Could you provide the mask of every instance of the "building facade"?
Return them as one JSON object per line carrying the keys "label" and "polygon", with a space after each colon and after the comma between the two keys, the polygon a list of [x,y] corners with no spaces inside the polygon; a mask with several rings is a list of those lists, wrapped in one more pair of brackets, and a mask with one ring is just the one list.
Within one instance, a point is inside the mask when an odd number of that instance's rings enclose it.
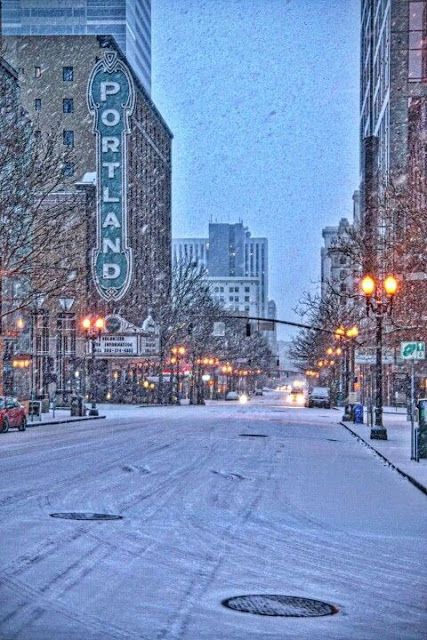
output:
{"label": "building facade", "polygon": [[234,312],[238,312],[250,316],[260,316],[260,283],[258,278],[231,276],[226,277],[214,276],[209,276],[205,279],[210,283],[211,287],[212,297],[226,309]]}
{"label": "building facade", "polygon": [[173,239],[173,257],[174,263],[179,260],[189,260],[207,270],[207,276],[212,277],[226,278],[230,277],[257,278],[259,283],[258,315],[265,317],[268,311],[268,238],[254,238],[242,222],[233,224],[223,223],[209,223],[208,238],[179,238]]}
{"label": "building facade", "polygon": [[[79,323],[86,314],[106,318],[106,332],[95,344],[99,398],[116,397],[119,388],[138,387],[138,379],[147,363],[155,354],[152,337],[143,330],[144,320],[170,296],[171,275],[171,132],[112,37],[96,36],[11,36],[5,38],[8,60],[17,66],[22,92],[22,103],[32,120],[35,140],[40,146],[53,131],[57,138],[57,150],[70,149],[72,161],[63,164],[63,179],[51,199],[63,199],[64,223],[71,203],[79,209],[82,220],[80,235],[74,238],[75,279],[58,295],[49,295],[38,310],[32,347],[40,361],[31,386],[44,394],[51,379],[68,388],[82,378],[89,347]],[[70,309],[59,303],[65,297],[72,301]]]}
{"label": "building facade", "polygon": [[348,233],[350,226],[348,219],[342,218],[337,226],[331,226],[325,227],[322,231],[322,236],[324,244],[321,250],[321,293],[322,297],[332,293],[338,294],[344,305],[347,302],[346,297],[353,292],[353,267],[349,258],[343,253],[337,250],[340,244],[340,240],[344,240]]}
{"label": "building facade", "polygon": [[208,271],[208,249],[209,243],[207,238],[189,238],[185,239],[174,239],[172,243],[172,260],[174,265],[189,263],[193,263],[196,268],[199,268],[204,271]]}
{"label": "building facade", "polygon": [[[242,222],[232,224],[226,223],[210,222],[208,238],[177,238],[172,240],[173,264],[191,261],[206,272],[206,278],[211,284],[213,297],[228,310],[255,317],[276,319],[276,305],[268,296],[268,238],[254,238]],[[265,323],[262,332],[268,343],[273,354],[277,354],[277,341],[276,326],[271,323]]]}
{"label": "building facade", "polygon": [[399,324],[415,327],[412,336],[405,339],[421,339],[427,316],[419,303],[427,294],[426,246],[418,239],[426,237],[419,225],[419,219],[425,219],[426,175],[427,53],[427,0],[363,0],[361,4],[361,106],[360,110],[361,186],[360,210],[362,227],[365,235],[365,271],[371,271],[382,277],[394,271],[401,281],[399,293],[396,297],[394,313]]}
{"label": "building facade", "polygon": [[150,93],[151,83],[151,0],[104,0],[100,2],[96,0],[2,0],[2,26],[4,35],[100,35],[104,34],[113,36],[145,89]]}

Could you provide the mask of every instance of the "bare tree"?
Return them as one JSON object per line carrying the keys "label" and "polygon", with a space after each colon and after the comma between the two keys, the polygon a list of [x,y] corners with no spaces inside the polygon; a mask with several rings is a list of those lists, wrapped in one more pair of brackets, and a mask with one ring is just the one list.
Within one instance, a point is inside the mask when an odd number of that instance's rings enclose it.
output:
{"label": "bare tree", "polygon": [[73,281],[72,287],[78,286],[78,271],[75,263],[74,246],[85,223],[78,204],[83,196],[63,188],[64,172],[72,158],[72,150],[60,145],[55,131],[41,136],[19,104],[19,94],[12,82],[2,81],[0,85],[0,363],[0,388],[2,384],[4,337],[14,332],[17,312],[30,309],[41,296],[58,295]]}

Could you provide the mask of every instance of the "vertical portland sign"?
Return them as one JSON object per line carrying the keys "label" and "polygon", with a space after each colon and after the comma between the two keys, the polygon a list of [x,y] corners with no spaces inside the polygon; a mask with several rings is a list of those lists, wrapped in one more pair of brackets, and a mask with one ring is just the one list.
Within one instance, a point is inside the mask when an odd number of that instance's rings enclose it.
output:
{"label": "vertical portland sign", "polygon": [[129,119],[133,112],[135,103],[135,91],[132,77],[127,67],[114,52],[108,52],[94,67],[88,82],[88,103],[89,109],[94,118],[94,131],[96,137],[97,189],[96,246],[92,253],[92,268],[94,281],[99,294],[106,300],[119,300],[124,296],[131,282],[133,269],[132,249],[128,246],[127,180],[127,137],[130,132]]}

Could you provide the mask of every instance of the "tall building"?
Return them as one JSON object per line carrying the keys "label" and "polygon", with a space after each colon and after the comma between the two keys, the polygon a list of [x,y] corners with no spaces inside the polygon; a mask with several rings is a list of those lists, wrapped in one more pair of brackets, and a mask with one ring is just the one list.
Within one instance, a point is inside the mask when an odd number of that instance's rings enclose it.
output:
{"label": "tall building", "polygon": [[427,321],[427,316],[420,301],[425,299],[427,283],[425,247],[419,240],[425,238],[425,233],[419,228],[416,211],[422,216],[425,211],[426,184],[427,68],[427,0],[361,0],[361,70],[360,139],[361,158],[360,167],[360,219],[365,241],[365,271],[372,271],[381,277],[394,270],[401,279],[401,287],[395,301],[394,316],[402,325],[414,326],[412,339],[422,335],[422,323]]}
{"label": "tall building", "polygon": [[[33,377],[38,390],[44,394],[54,371],[62,392],[73,383],[72,369],[82,374],[84,355],[84,337],[78,322],[85,314],[100,314],[107,319],[107,332],[97,341],[96,354],[100,397],[119,398],[118,385],[127,381],[138,391],[143,364],[152,354],[149,337],[144,335],[144,320],[169,296],[171,276],[171,132],[112,36],[4,36],[7,60],[18,72],[22,105],[32,121],[35,143],[43,145],[49,133],[55,132],[58,151],[72,149],[72,160],[63,164],[63,174],[57,189],[49,198],[63,201],[65,224],[68,208],[77,204],[83,221],[82,234],[74,239],[75,281],[70,281],[63,293],[72,300],[72,310],[60,307],[61,300],[55,294],[47,296],[38,314],[41,319],[39,340],[35,335],[36,355],[40,360]],[[73,345],[69,351],[62,350],[65,324],[73,334],[67,344]],[[70,313],[75,318],[74,324],[69,323]]]}
{"label": "tall building", "polygon": [[321,291],[322,297],[332,292],[339,294],[343,303],[347,302],[346,296],[352,293],[353,289],[353,269],[350,259],[343,253],[336,250],[339,246],[340,240],[345,238],[348,233],[350,226],[348,219],[342,218],[337,226],[330,226],[323,228],[322,234],[324,245],[321,249]]}
{"label": "tall building", "polygon": [[[207,272],[205,278],[211,282],[213,297],[230,310],[252,316],[276,319],[276,304],[268,298],[268,238],[254,238],[242,222],[232,223],[209,223],[209,233],[207,238],[177,238],[172,240],[172,255],[174,264],[190,261]],[[273,352],[277,351],[275,326],[263,331]]]}
{"label": "tall building", "polygon": [[268,309],[268,238],[254,238],[242,222],[233,224],[225,223],[209,223],[209,238],[179,238],[173,239],[173,261],[190,260],[206,269],[209,277],[243,278],[259,278],[259,284],[258,315],[266,316]]}
{"label": "tall building", "polygon": [[362,218],[366,213],[366,184],[371,180],[370,171],[375,172],[381,187],[391,178],[406,177],[410,158],[410,125],[427,100],[427,0],[362,0],[361,11],[361,85],[360,130],[362,204]]}
{"label": "tall building", "polygon": [[4,35],[112,35],[146,90],[150,93],[151,85],[151,0],[98,0],[2,0],[2,26]]}
{"label": "tall building", "polygon": [[172,256],[173,264],[188,263],[188,262],[193,263],[195,267],[202,269],[203,271],[207,271],[208,267],[208,238],[189,238],[187,239],[174,239],[172,246],[173,255]]}

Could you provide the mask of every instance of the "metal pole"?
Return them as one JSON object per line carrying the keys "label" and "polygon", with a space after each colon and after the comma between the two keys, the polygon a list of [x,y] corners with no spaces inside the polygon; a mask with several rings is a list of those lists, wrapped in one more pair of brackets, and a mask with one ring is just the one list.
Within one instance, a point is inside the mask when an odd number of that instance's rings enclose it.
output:
{"label": "metal pole", "polygon": [[349,398],[350,376],[350,349],[348,344],[344,342],[344,348],[343,346],[344,354],[344,392],[345,396],[344,401],[344,411],[343,420],[350,420],[351,418],[349,404]]}
{"label": "metal pole", "polygon": [[411,436],[411,460],[417,460],[417,448],[416,444],[415,431],[414,408],[415,396],[415,370],[414,361],[412,358],[411,363],[411,385],[410,408]]}
{"label": "metal pole", "polygon": [[92,401],[91,405],[91,409],[89,411],[90,416],[99,416],[98,410],[96,407],[96,397],[97,393],[95,371],[95,343],[96,337],[93,335],[90,336],[91,344],[91,366],[90,389],[90,393]]}
{"label": "metal pole", "polygon": [[381,304],[376,312],[376,372],[375,415],[375,426],[371,429],[370,438],[373,439],[387,440],[387,433],[386,429],[383,425],[383,403],[382,380],[382,352],[383,320],[383,310]]}

